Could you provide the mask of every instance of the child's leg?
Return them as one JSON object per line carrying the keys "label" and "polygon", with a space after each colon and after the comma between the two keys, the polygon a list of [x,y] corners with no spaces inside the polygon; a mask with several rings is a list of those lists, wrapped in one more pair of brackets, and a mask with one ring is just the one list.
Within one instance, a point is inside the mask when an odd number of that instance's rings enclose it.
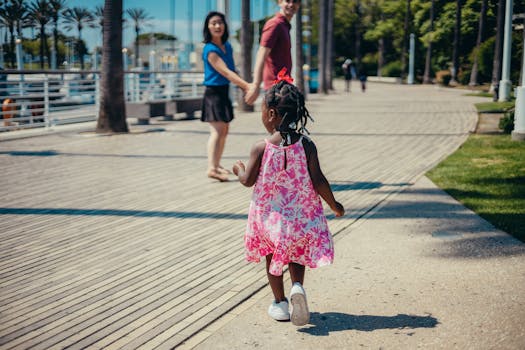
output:
{"label": "child's leg", "polygon": [[280,302],[286,300],[284,292],[283,276],[276,276],[272,275],[269,271],[270,263],[273,255],[271,254],[270,254],[266,256],[266,269],[267,275],[269,282],[271,288],[276,302]]}
{"label": "child's leg", "polygon": [[289,266],[290,275],[292,283],[298,282],[302,285],[304,281],[305,270],[305,266],[295,263],[290,263]]}

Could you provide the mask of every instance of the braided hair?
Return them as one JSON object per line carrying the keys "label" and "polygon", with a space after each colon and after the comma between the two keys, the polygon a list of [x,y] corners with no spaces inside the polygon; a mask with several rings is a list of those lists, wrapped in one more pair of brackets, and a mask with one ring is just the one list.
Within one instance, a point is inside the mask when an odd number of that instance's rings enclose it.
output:
{"label": "braided hair", "polygon": [[265,102],[267,107],[276,109],[283,120],[276,130],[280,132],[283,140],[281,145],[287,145],[291,144],[291,134],[299,134],[304,135],[309,133],[306,127],[307,121],[308,119],[313,120],[305,106],[304,96],[295,85],[291,84],[285,80],[281,80],[272,86],[267,92],[265,96]]}

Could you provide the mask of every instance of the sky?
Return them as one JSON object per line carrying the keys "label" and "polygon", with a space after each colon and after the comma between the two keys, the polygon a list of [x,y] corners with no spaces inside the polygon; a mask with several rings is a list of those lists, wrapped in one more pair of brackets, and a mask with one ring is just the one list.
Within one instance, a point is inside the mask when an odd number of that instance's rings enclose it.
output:
{"label": "sky", "polygon": [[[192,31],[194,43],[202,41],[202,28],[205,17],[209,10],[217,10],[217,0],[123,0],[124,11],[130,8],[143,8],[152,19],[147,27],[143,28],[142,33],[152,31],[173,34],[173,22],[175,29],[175,36],[181,41],[187,41]],[[251,15],[252,19],[258,19],[274,13],[278,10],[275,0],[251,0]],[[240,27],[240,18],[241,0],[230,0],[230,16],[229,25],[231,33]],[[82,37],[87,43],[89,50],[102,44],[102,40],[99,29],[85,29],[82,33]],[[94,0],[88,2],[84,0],[67,0],[68,7],[87,7],[92,10],[97,6],[103,6],[104,0]],[[128,24],[125,27],[123,35],[123,45],[131,47],[135,36],[133,25]],[[193,11],[193,25],[191,31],[189,25],[189,19]],[[173,11],[175,16],[174,22],[171,19]],[[76,33],[69,33],[76,36]],[[171,7],[174,3],[175,8]]]}

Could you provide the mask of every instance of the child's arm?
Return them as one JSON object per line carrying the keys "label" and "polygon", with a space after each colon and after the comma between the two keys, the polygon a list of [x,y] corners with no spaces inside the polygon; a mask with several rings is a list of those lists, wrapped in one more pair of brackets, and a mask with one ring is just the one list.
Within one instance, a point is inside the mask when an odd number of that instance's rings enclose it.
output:
{"label": "child's arm", "polygon": [[342,204],[336,201],[332,191],[328,182],[321,170],[315,145],[311,140],[305,139],[303,143],[306,152],[308,163],[308,168],[312,183],[315,189],[323,199],[330,207],[337,217],[344,216],[344,208]]}
{"label": "child's arm", "polygon": [[263,155],[266,143],[264,140],[258,142],[253,145],[250,154],[250,158],[246,166],[239,160],[233,165],[233,169],[234,174],[238,176],[239,180],[244,186],[249,187],[253,186],[256,181],[258,176]]}

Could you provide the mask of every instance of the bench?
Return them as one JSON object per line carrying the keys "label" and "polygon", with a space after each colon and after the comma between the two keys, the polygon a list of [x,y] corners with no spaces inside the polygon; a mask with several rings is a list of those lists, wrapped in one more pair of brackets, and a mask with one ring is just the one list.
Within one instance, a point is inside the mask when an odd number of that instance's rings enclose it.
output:
{"label": "bench", "polygon": [[148,125],[151,117],[163,117],[166,121],[173,120],[175,113],[186,113],[186,119],[193,119],[195,111],[201,111],[202,97],[178,97],[171,99],[166,99],[152,100],[137,102],[126,102],[126,114],[131,117],[136,117],[138,125]]}

